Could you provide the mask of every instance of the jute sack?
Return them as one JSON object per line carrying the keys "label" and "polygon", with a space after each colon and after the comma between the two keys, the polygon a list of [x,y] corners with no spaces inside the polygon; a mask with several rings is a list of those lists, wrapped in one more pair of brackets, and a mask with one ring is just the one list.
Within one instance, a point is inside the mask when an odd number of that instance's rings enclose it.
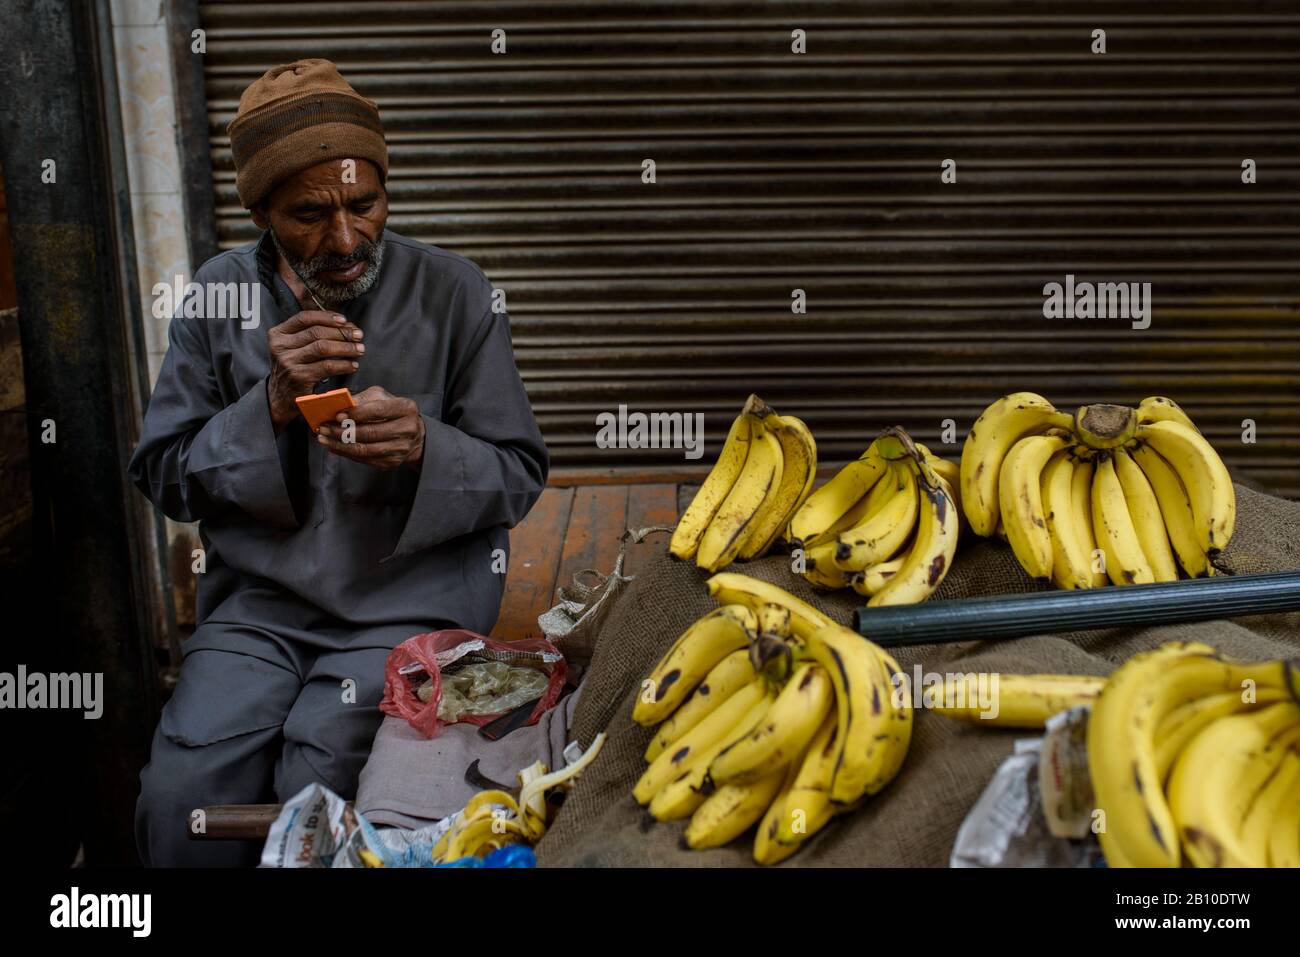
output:
{"label": "jute sack", "polygon": [[[654,823],[629,793],[645,765],[642,754],[653,732],[632,722],[631,711],[641,681],[681,630],[716,605],[703,586],[708,574],[663,552],[627,586],[601,625],[570,735],[586,746],[602,728],[610,735],[599,758],[586,770],[537,850],[541,866],[751,866],[751,834],[717,850],[690,851],[680,843],[685,822]],[[937,715],[917,711],[910,751],[899,777],[861,809],[834,821],[782,866],[946,866],[959,825],[1001,761],[1010,753],[1018,732],[954,724]],[[1070,673],[1103,675],[1136,652],[1173,640],[1200,640],[1246,660],[1300,656],[1300,615],[1286,614],[1187,625],[1093,631],[1010,640],[900,648],[895,655],[910,676],[917,664],[926,672]],[[1238,486],[1238,525],[1223,562],[1237,574],[1300,569],[1300,504]],[[962,547],[936,598],[945,599],[1039,590],[1000,541],[974,540]],[[861,599],[851,592],[819,593],[789,570],[788,557],[776,556],[731,568],[778,584],[847,625]]]}

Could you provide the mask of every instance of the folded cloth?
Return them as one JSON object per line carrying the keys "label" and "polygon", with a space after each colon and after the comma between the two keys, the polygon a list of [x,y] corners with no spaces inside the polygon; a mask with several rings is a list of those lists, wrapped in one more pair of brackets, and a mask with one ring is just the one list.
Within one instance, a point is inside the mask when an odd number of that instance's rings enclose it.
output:
{"label": "folded cloth", "polygon": [[465,771],[477,758],[479,774],[512,789],[517,787],[517,772],[541,759],[552,771],[562,767],[573,711],[582,690],[581,686],[541,717],[537,724],[516,729],[494,743],[480,735],[477,725],[458,723],[444,727],[438,736],[427,740],[403,718],[386,716],[376,735],[366,765],[361,771],[355,807],[371,824],[415,829],[460,810],[481,788],[465,781]]}

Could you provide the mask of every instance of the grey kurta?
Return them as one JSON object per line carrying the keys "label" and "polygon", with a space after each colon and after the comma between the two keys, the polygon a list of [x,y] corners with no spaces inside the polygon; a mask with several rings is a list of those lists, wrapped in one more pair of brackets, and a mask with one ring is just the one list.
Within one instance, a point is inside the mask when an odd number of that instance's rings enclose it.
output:
{"label": "grey kurta", "polygon": [[[198,521],[207,569],[197,577],[197,632],[186,644],[180,683],[163,716],[143,785],[136,825],[146,863],[221,863],[247,859],[247,850],[184,841],[188,811],[205,804],[284,799],[314,777],[345,793],[352,789],[377,722],[383,652],[413,633],[452,625],[488,633],[497,618],[504,578],[493,550],[508,549],[508,529],[523,518],[544,487],[549,461],[514,362],[507,317],[492,310],[491,287],[481,271],[465,258],[385,231],[385,262],[371,291],[335,309],[366,333],[357,372],[325,381],[316,391],[346,386],[355,394],[375,384],[418,403],[426,430],[421,470],[381,470],[331,454],[315,441],[301,418],[274,435],[266,393],[269,358],[265,331],[301,309],[276,271],[270,238],[219,255],[198,269],[196,283],[260,283],[260,326],[245,330],[239,318],[173,318],[168,349],[130,466],[131,479],[165,514],[179,521]],[[358,687],[355,701],[340,700],[340,684],[351,676]]]}

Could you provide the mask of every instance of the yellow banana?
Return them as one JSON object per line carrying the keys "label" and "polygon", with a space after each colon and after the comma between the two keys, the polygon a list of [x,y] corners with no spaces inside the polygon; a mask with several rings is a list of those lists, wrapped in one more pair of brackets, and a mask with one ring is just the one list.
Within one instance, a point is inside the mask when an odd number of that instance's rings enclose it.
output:
{"label": "yellow banana", "polygon": [[[1282,819],[1289,801],[1300,801],[1300,753],[1293,744],[1288,753],[1284,755],[1274,775],[1263,787],[1242,824],[1240,838],[1247,859],[1256,862],[1254,866],[1280,866],[1272,861],[1270,853],[1270,837],[1275,826]],[[1300,826],[1295,832],[1300,841]]]}
{"label": "yellow banana", "polygon": [[733,742],[718,754],[708,769],[708,777],[716,785],[753,782],[785,766],[805,749],[834,704],[834,689],[829,677],[821,666],[807,662],[797,665],[786,684],[756,727],[747,735]]}
{"label": "yellow banana", "polygon": [[694,765],[702,754],[712,754],[715,745],[720,748],[740,733],[739,726],[751,709],[768,698],[768,684],[763,678],[754,678],[653,760],[633,788],[633,794],[638,803],[645,805],[669,783]]}
{"label": "yellow banana", "polygon": [[871,746],[872,750],[869,759],[869,780],[865,792],[867,796],[874,795],[884,788],[898,773],[909,751],[913,721],[913,705],[907,679],[898,664],[885,650],[872,645],[886,685],[890,690],[887,708],[888,719],[883,732],[877,735]]}
{"label": "yellow banana", "polygon": [[1235,526],[1235,492],[1230,475],[1216,452],[1198,432],[1180,422],[1162,420],[1140,426],[1137,433],[1139,441],[1147,444],[1166,460],[1181,480],[1189,498],[1198,542],[1205,553],[1212,559],[1228,544]]}
{"label": "yellow banana", "polygon": [[965,440],[960,465],[960,495],[963,509],[973,531],[980,536],[991,536],[997,527],[1000,513],[998,486],[1001,467],[1004,459],[1013,446],[1024,436],[1041,432],[1053,427],[1070,428],[1073,420],[1069,414],[1057,411],[1047,399],[1034,393],[1018,392],[998,399],[986,409],[971,427]]}
{"label": "yellow banana", "polygon": [[1013,446],[1003,460],[998,481],[999,508],[1011,547],[1022,567],[1033,578],[1042,580],[1051,579],[1054,561],[1052,541],[1047,525],[1041,494],[1043,471],[1053,455],[1067,447],[1067,439],[1052,435],[1037,435],[1023,438]]}
{"label": "yellow banana", "polygon": [[784,453],[776,434],[766,428],[758,415],[749,414],[752,437],[744,468],[703,535],[696,554],[696,565],[710,571],[716,571],[734,561],[761,517],[770,509],[780,489],[784,464]]}
{"label": "yellow banana", "polygon": [[809,496],[790,521],[790,541],[797,546],[804,544],[826,530],[861,500],[886,471],[886,461],[877,454],[871,453],[849,463]]}
{"label": "yellow banana", "polygon": [[1088,726],[1088,764],[1099,815],[1099,836],[1105,857],[1112,866],[1177,867],[1182,863],[1179,832],[1162,788],[1156,756],[1156,734],[1168,714],[1192,698],[1251,687],[1278,686],[1300,690],[1300,674],[1285,662],[1239,663],[1222,658],[1212,647],[1198,643],[1173,642],[1133,657],[1113,672],[1092,708]]}
{"label": "yellow banana", "polygon": [[835,556],[838,545],[835,540],[811,547],[805,547],[804,556],[805,569],[804,576],[809,582],[822,587],[838,589],[848,587],[851,573],[837,567],[835,563]]}
{"label": "yellow banana", "polygon": [[1137,409],[1137,423],[1142,425],[1157,421],[1172,421],[1179,422],[1195,431],[1200,432],[1190,418],[1173,400],[1162,396],[1152,396],[1142,400]]}
{"label": "yellow banana", "polygon": [[692,759],[687,761],[680,774],[659,790],[649,802],[650,815],[660,821],[681,819],[690,815],[705,801],[708,767],[718,753],[733,741],[749,732],[769,708],[772,698],[770,691],[765,689],[763,697],[757,702],[715,742]]}
{"label": "yellow banana", "polygon": [[921,602],[934,592],[948,572],[957,545],[958,523],[955,505],[941,484],[935,488],[923,480],[917,484],[920,501],[920,516],[917,524],[914,542],[901,568],[868,603],[870,607]]}
{"label": "yellow banana", "polygon": [[780,484],[772,501],[765,504],[764,509],[756,519],[739,553],[739,559],[748,560],[765,554],[787,527],[791,518],[809,494],[816,474],[817,462],[815,441],[803,420],[790,416],[779,416],[769,409],[763,420],[765,429],[775,435],[782,449],[783,461]]}
{"label": "yellow banana", "polygon": [[726,654],[713,668],[685,701],[658,728],[645,753],[645,761],[652,762],[668,747],[678,740],[756,676],[747,647]]}
{"label": "yellow banana", "polygon": [[842,571],[856,572],[886,560],[899,551],[913,531],[919,510],[915,473],[904,461],[890,464],[891,475],[897,475],[898,479],[890,485],[895,491],[874,515],[863,524],[841,533],[838,537],[832,559],[834,566]]}
{"label": "yellow banana", "polygon": [[1086,676],[1060,675],[970,674],[945,677],[943,683],[926,687],[922,696],[925,706],[951,719],[998,727],[1043,728],[1048,718],[1058,713],[1080,705],[1091,705],[1105,685],[1105,678]]}
{"label": "yellow banana", "polygon": [[744,604],[756,611],[761,605],[769,603],[782,605],[791,610],[791,625],[794,636],[804,639],[819,628],[831,623],[831,619],[812,606],[776,585],[743,574],[723,572],[713,575],[706,583],[710,596],[719,602]]}
{"label": "yellow banana", "polygon": [[1092,514],[1095,534],[1106,558],[1106,573],[1115,585],[1150,583],[1156,580],[1140,543],[1112,458],[1106,457],[1096,463],[1092,489]]}
{"label": "yellow banana", "polygon": [[1170,465],[1149,445],[1137,444],[1130,453],[1149,481],[1159,505],[1160,513],[1179,563],[1190,577],[1207,577],[1213,574],[1214,568],[1209,562],[1197,533],[1190,501],[1181,480]]}
{"label": "yellow banana", "polygon": [[670,553],[679,559],[688,560],[695,557],[700,541],[720,507],[734,486],[743,469],[748,454],[751,438],[750,419],[742,413],[733,422],[718,459],[680,520],[673,534],[669,548]]}
{"label": "yellow banana", "polygon": [[1158,725],[1155,735],[1155,763],[1157,779],[1163,784],[1174,761],[1190,740],[1211,724],[1225,717],[1257,708],[1283,699],[1286,693],[1282,688],[1267,685],[1257,688],[1254,700],[1247,701],[1240,689],[1194,697],[1170,711]]}
{"label": "yellow banana", "polygon": [[906,555],[873,565],[854,575],[850,582],[851,587],[859,594],[865,597],[872,597],[881,591],[892,577],[902,568],[906,560]]}
{"label": "yellow banana", "polygon": [[1300,780],[1294,781],[1278,815],[1270,828],[1268,851],[1269,866],[1273,867],[1300,868]]}
{"label": "yellow banana", "polygon": [[1252,859],[1242,838],[1241,827],[1254,801],[1290,751],[1290,745],[1300,734],[1300,707],[1291,702],[1280,702],[1256,711],[1223,718],[1207,727],[1191,740],[1177,758],[1169,775],[1168,800],[1189,862],[1198,867],[1258,867],[1267,865],[1267,859]]}
{"label": "yellow banana", "polygon": [[1078,459],[1075,463],[1071,487],[1071,498],[1072,506],[1068,517],[1075,530],[1075,536],[1083,545],[1088,558],[1092,587],[1104,587],[1109,581],[1103,565],[1104,557],[1096,538],[1092,513],[1091,492],[1094,475],[1094,463],[1087,459]]}
{"label": "yellow banana", "polygon": [[762,817],[779,791],[785,776],[785,768],[779,768],[764,777],[748,783],[733,783],[722,786],[707,797],[694,812],[683,836],[689,848],[700,849],[724,845],[744,832]]}
{"label": "yellow banana", "polygon": [[1079,533],[1081,523],[1076,520],[1073,492],[1076,463],[1069,449],[1061,449],[1052,456],[1041,474],[1041,505],[1052,548],[1052,580],[1061,589],[1092,588],[1092,536],[1082,540]]}
{"label": "yellow banana", "polygon": [[806,754],[785,769],[781,786],[759,823],[756,832],[752,851],[754,862],[764,866],[776,864],[792,855],[798,850],[799,844],[795,843],[785,844],[778,843],[775,838],[779,824],[785,818],[787,798],[802,765],[806,760]]}
{"label": "yellow banana", "polygon": [[755,614],[746,604],[726,604],[702,617],[688,627],[663,656],[645,681],[633,711],[633,721],[647,726],[659,723],[671,714],[718,662],[732,651],[746,647],[757,626]]}
{"label": "yellow banana", "polygon": [[823,722],[804,755],[784,796],[784,805],[780,814],[774,820],[770,839],[777,843],[797,846],[828,823],[836,809],[830,799],[830,789],[839,752],[835,745],[838,729],[838,715],[829,715]]}
{"label": "yellow banana", "polygon": [[1121,449],[1113,454],[1112,459],[1144,555],[1156,581],[1178,581],[1178,572],[1168,535],[1154,491],[1140,468],[1128,453]]}
{"label": "yellow banana", "polygon": [[890,695],[893,689],[883,678],[874,645],[858,634],[840,625],[832,624],[814,632],[806,641],[805,654],[823,667],[830,676],[835,687],[837,714],[837,760],[830,792],[831,799],[839,803],[850,803],[862,797],[873,780],[877,769],[873,764],[877,736],[885,732],[890,718]]}

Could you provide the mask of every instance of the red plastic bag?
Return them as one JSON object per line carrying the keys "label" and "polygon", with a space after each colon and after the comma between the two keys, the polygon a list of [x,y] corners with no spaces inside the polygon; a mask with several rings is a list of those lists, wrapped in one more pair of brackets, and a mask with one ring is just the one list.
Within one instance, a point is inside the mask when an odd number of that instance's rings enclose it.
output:
{"label": "red plastic bag", "polygon": [[[549,681],[525,725],[532,725],[561,698],[567,673],[567,664],[562,653],[549,641],[538,639],[501,641],[462,629],[452,629],[417,635],[396,646],[386,660],[384,694],[380,707],[384,713],[403,718],[428,739],[436,736],[446,723],[437,715],[441,700],[442,670],[463,659],[498,661],[537,668],[549,675]],[[462,715],[459,721],[482,725],[494,720],[499,714]],[[429,679],[433,682],[432,694],[426,704],[416,692]]]}

